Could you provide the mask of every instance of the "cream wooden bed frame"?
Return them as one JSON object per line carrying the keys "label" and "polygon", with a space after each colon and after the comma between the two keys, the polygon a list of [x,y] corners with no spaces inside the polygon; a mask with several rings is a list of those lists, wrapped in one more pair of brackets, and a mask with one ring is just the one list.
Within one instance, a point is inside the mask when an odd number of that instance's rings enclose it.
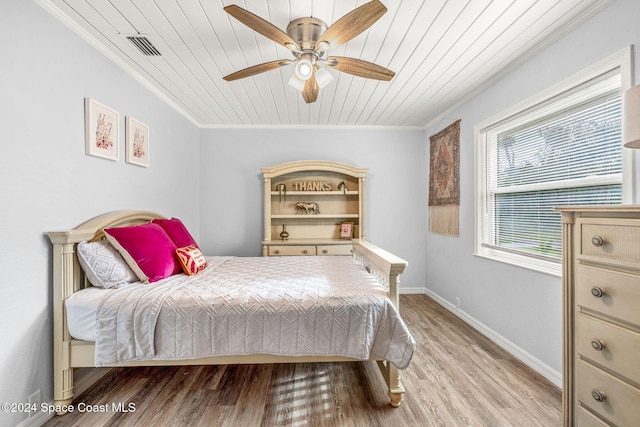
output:
{"label": "cream wooden bed frame", "polygon": [[[150,211],[129,210],[107,213],[92,219],[69,231],[57,231],[47,233],[53,245],[53,308],[54,318],[53,325],[54,377],[54,406],[64,408],[73,402],[74,394],[73,368],[94,367],[94,343],[75,339],[70,336],[67,326],[65,302],[72,294],[88,286],[76,256],[76,244],[82,241],[95,241],[104,238],[103,228],[141,224],[157,218],[166,218],[161,215]],[[407,262],[365,240],[353,240],[353,257],[379,279],[387,288],[393,304],[399,309],[398,286],[398,278],[405,270]],[[282,363],[322,362],[357,361],[347,357],[285,357],[259,354],[257,355],[213,357],[184,360],[151,360],[115,365],[122,366],[216,365],[235,364]],[[399,370],[390,363],[383,360],[377,360],[378,365],[386,381],[391,405],[395,407],[399,406],[405,390],[401,382]],[[59,415],[67,411],[61,410]]]}

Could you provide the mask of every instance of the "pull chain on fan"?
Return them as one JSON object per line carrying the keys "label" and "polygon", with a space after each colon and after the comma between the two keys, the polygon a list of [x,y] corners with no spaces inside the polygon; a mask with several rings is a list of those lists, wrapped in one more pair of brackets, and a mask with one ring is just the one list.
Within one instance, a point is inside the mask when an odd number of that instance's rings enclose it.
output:
{"label": "pull chain on fan", "polygon": [[276,60],[246,68],[225,76],[223,80],[232,81],[248,77],[295,63],[294,71],[288,83],[301,92],[306,103],[316,102],[319,90],[327,85],[334,78],[325,68],[330,67],[338,71],[365,78],[388,81],[394,77],[395,72],[376,64],[355,58],[331,56],[325,58],[327,51],[349,41],[373,25],[388,10],[379,0],[373,0],[348,13],[330,26],[317,18],[309,17],[296,19],[290,22],[285,33],[267,21],[236,5],[225,6],[224,10],[245,25],[275,42],[291,50],[295,58],[291,60]]}

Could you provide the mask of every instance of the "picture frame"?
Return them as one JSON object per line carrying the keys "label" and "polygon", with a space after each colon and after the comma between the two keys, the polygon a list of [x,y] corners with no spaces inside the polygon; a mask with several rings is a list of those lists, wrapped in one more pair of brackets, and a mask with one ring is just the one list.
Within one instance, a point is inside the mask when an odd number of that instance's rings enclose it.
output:
{"label": "picture frame", "polygon": [[354,230],[354,222],[350,221],[344,221],[340,223],[339,236],[340,239],[345,239],[349,240],[353,238]]}
{"label": "picture frame", "polygon": [[91,98],[85,98],[85,154],[116,161],[119,160],[119,113],[111,108]]}
{"label": "picture frame", "polygon": [[138,165],[144,167],[149,167],[149,127],[135,118],[126,115],[125,120],[125,133],[126,137],[125,148],[125,161],[128,163]]}

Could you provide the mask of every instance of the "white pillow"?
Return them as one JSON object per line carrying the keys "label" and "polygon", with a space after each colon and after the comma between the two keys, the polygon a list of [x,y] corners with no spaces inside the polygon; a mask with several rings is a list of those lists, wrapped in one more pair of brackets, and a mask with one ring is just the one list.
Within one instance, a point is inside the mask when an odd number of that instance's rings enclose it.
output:
{"label": "white pillow", "polygon": [[112,245],[106,240],[92,242],[85,241],[78,243],[77,248],[78,260],[86,275],[88,280],[93,286],[105,288],[112,288],[121,285],[139,281],[139,279]]}

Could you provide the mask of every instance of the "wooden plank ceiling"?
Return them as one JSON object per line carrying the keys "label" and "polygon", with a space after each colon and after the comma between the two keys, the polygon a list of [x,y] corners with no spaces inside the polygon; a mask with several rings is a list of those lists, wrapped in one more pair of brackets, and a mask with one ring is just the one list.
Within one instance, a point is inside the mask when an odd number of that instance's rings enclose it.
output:
{"label": "wooden plank ceiling", "polygon": [[[367,31],[341,46],[330,50],[329,55],[354,57],[378,64],[397,72],[390,82],[365,79],[329,69],[335,79],[320,91],[317,102],[307,105],[298,91],[286,84],[294,70],[292,65],[229,83],[221,78],[235,71],[264,62],[293,58],[290,51],[250,29],[222,10],[234,1],[207,0],[36,0],[41,5],[157,94],[199,127],[286,125],[426,127],[538,51],[592,16],[612,1],[598,0],[381,0],[389,11]],[[368,0],[238,0],[235,4],[250,11],[285,31],[289,22],[296,18],[310,16],[320,18],[329,25]],[[160,51],[161,56],[145,56],[126,38],[133,35],[143,35]]]}

